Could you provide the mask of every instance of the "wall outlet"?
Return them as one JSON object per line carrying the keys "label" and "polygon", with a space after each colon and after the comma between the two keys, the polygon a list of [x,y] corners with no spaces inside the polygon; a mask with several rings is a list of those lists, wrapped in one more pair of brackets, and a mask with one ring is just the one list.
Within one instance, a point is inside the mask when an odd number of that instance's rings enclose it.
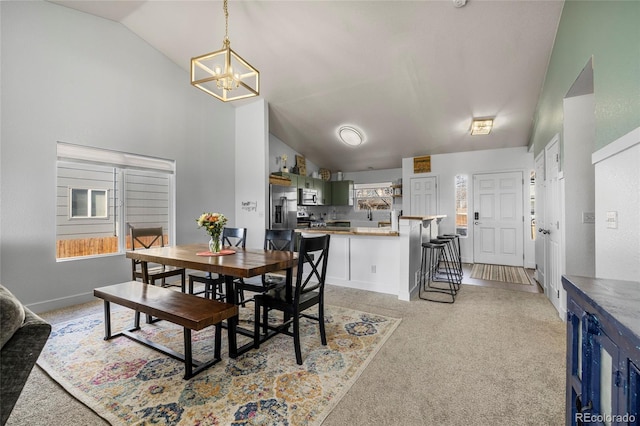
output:
{"label": "wall outlet", "polygon": [[618,220],[617,211],[607,211],[606,214],[606,220],[607,228],[614,229],[616,229],[618,224]]}
{"label": "wall outlet", "polygon": [[582,212],[582,223],[595,223],[595,213],[593,212]]}

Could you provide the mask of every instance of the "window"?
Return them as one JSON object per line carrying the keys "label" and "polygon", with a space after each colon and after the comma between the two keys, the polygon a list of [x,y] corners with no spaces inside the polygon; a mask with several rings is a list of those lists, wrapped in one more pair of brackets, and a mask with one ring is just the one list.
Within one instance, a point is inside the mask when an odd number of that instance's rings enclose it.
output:
{"label": "window", "polygon": [[107,218],[107,190],[70,188],[70,200],[70,218]]}
{"label": "window", "polygon": [[456,233],[463,237],[468,236],[468,190],[467,192],[468,184],[468,175],[456,175],[455,180],[455,202],[456,224]]}
{"label": "window", "polygon": [[57,181],[56,259],[64,259],[122,253],[130,246],[128,225],[144,227],[162,226],[166,235],[165,242],[170,241],[169,237],[173,232],[173,219],[175,211],[174,161],[58,142]]}
{"label": "window", "polygon": [[354,184],[354,190],[356,202],[355,205],[355,210],[392,210],[391,206],[393,201],[393,190],[389,181],[385,183]]}

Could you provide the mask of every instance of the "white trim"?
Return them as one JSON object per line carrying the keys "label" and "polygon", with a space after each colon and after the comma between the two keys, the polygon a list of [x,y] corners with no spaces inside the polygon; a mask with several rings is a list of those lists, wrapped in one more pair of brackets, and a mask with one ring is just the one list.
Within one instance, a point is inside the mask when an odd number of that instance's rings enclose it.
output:
{"label": "white trim", "polygon": [[166,159],[123,152],[112,150],[73,144],[57,141],[57,154],[58,160],[61,160],[86,162],[114,166],[122,168],[134,168],[147,169],[171,173],[175,173],[175,161]]}
{"label": "white trim", "polygon": [[640,143],[640,126],[600,149],[592,154],[592,164],[596,164],[604,160]]}

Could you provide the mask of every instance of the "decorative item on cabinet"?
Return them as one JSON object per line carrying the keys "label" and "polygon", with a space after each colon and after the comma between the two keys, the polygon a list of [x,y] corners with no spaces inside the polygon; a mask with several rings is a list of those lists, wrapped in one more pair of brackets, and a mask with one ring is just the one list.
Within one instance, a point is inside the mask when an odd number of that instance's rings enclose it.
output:
{"label": "decorative item on cabinet", "polygon": [[601,279],[575,276],[562,276],[562,282],[567,294],[567,360],[566,425],[601,424],[621,424],[638,425],[640,421],[640,340],[640,282]]}
{"label": "decorative item on cabinet", "polygon": [[331,173],[328,169],[324,168],[320,168],[319,171],[320,178],[325,181],[330,181],[331,177]]}
{"label": "decorative item on cabinet", "polygon": [[402,184],[392,184],[391,187],[393,190],[392,198],[398,198],[402,197]]}
{"label": "decorative item on cabinet", "polygon": [[302,176],[306,176],[306,162],[305,157],[298,155],[295,156],[296,160],[296,166],[298,169],[299,174]]}

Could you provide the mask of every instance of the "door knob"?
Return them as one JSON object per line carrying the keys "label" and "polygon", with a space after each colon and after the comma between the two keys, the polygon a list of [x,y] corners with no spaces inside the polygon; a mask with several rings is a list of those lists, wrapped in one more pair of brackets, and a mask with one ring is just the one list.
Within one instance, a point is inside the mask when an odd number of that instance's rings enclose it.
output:
{"label": "door knob", "polygon": [[474,222],[475,225],[479,225],[480,223],[481,222],[476,222],[478,221]]}

